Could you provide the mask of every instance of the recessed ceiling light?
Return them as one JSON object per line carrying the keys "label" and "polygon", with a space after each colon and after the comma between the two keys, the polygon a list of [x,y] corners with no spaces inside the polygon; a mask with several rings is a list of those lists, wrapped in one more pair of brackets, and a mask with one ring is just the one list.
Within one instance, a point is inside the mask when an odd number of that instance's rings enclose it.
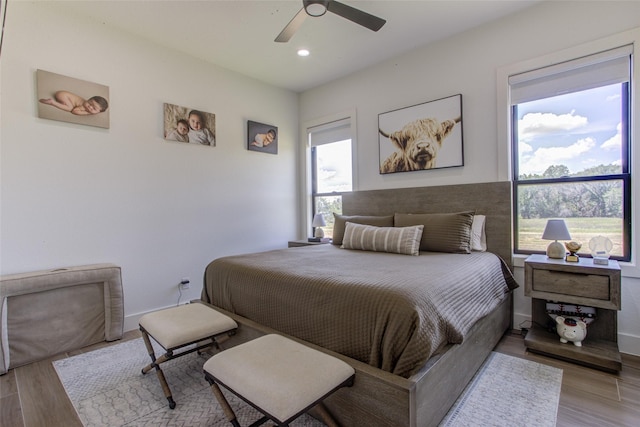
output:
{"label": "recessed ceiling light", "polygon": [[304,57],[309,56],[310,53],[309,50],[305,49],[299,49],[297,52],[298,56]]}

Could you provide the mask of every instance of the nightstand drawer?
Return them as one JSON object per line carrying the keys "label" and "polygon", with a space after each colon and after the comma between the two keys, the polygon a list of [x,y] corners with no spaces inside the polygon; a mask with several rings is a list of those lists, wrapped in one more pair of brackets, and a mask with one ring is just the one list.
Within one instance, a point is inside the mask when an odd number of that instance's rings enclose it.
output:
{"label": "nightstand drawer", "polygon": [[532,287],[533,291],[542,292],[555,293],[565,295],[570,295],[600,300],[609,301],[611,297],[609,276],[588,274],[572,273],[561,271],[534,269],[533,274]]}

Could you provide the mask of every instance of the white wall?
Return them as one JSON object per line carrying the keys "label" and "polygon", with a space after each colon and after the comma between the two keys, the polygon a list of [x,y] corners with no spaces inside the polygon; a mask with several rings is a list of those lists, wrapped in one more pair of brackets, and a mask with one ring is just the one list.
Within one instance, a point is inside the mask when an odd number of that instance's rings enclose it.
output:
{"label": "white wall", "polygon": [[[498,145],[499,133],[497,111],[497,71],[500,67],[534,58],[640,26],[640,2],[546,2],[496,22],[427,46],[347,77],[303,93],[300,99],[300,122],[305,123],[338,111],[357,110],[357,180],[360,190],[484,182],[509,179],[499,172],[508,155]],[[452,95],[462,93],[465,167],[418,172],[383,175],[378,174],[378,114],[392,110]],[[619,341],[622,352],[640,354],[640,285],[635,266],[625,266],[622,293],[622,310],[619,314]],[[515,326],[530,316],[530,299],[524,296],[522,287],[516,291]],[[516,278],[523,284],[522,268],[516,268]]]}
{"label": "white wall", "polygon": [[[126,329],[136,328],[136,314],[177,303],[178,295],[177,283],[184,277],[191,277],[191,289],[183,295],[182,301],[200,297],[203,271],[209,261],[223,255],[285,247],[287,241],[297,237],[296,141],[298,129],[298,94],[267,85],[111,29],[103,25],[58,14],[44,3],[13,2],[9,5],[1,59],[1,146],[0,273],[7,274],[85,264],[109,262],[121,266],[125,298]],[[35,70],[40,69],[109,86],[111,127],[103,129],[37,118]],[[163,102],[201,109],[217,115],[217,148],[165,142],[162,136]],[[247,119],[279,126],[278,155],[246,150]]]}
{"label": "white wall", "polygon": [[[287,240],[297,237],[298,223],[296,139],[300,133],[299,125],[346,111],[357,111],[357,181],[359,190],[495,181],[500,179],[496,103],[496,68],[508,65],[640,26],[640,2],[547,2],[509,18],[417,50],[367,70],[302,94],[298,106],[298,96],[110,29],[103,25],[60,15],[42,2],[12,2],[9,7],[0,64],[0,273],[4,274],[110,261],[122,267],[127,328],[134,328],[137,314],[176,303],[177,282],[188,275],[193,285],[182,300],[199,297],[203,269],[211,259],[228,254],[284,247]],[[458,93],[463,95],[465,167],[385,176],[378,175],[377,114]],[[38,119],[35,95],[35,69],[41,69],[110,86],[112,127],[107,130]],[[162,140],[162,106],[164,102],[195,107],[217,114],[218,147],[214,148],[180,145]],[[623,278],[623,307],[619,315],[620,348],[627,353],[640,354],[640,279]],[[279,129],[279,152],[277,156],[246,151],[246,119],[275,124]],[[519,288],[516,303],[516,318],[528,317],[529,305]],[[522,284],[522,272],[517,268],[516,275]]]}

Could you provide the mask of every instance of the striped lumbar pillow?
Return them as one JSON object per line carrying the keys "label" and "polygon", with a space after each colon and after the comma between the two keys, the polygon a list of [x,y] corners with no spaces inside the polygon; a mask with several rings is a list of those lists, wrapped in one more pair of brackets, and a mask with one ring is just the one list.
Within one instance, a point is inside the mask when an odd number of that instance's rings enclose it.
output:
{"label": "striped lumbar pillow", "polygon": [[423,230],[423,225],[419,225],[406,227],[379,227],[346,222],[343,242],[341,248],[394,253],[412,255],[419,255],[420,243]]}

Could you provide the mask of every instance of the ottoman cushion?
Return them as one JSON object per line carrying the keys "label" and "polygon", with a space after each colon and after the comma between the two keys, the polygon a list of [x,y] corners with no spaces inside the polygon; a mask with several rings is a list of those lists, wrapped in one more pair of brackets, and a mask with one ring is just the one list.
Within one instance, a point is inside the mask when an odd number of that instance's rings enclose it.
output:
{"label": "ottoman cushion", "polygon": [[166,349],[179,347],[218,334],[237,328],[237,323],[229,317],[205,305],[198,303],[192,303],[148,313],[140,318],[139,323],[156,341]]}
{"label": "ottoman cushion", "polygon": [[354,369],[346,363],[334,357],[308,347],[279,335],[266,335],[224,351],[210,358],[204,365],[204,370],[225,386],[282,422],[286,421],[328,394],[354,374]]}

